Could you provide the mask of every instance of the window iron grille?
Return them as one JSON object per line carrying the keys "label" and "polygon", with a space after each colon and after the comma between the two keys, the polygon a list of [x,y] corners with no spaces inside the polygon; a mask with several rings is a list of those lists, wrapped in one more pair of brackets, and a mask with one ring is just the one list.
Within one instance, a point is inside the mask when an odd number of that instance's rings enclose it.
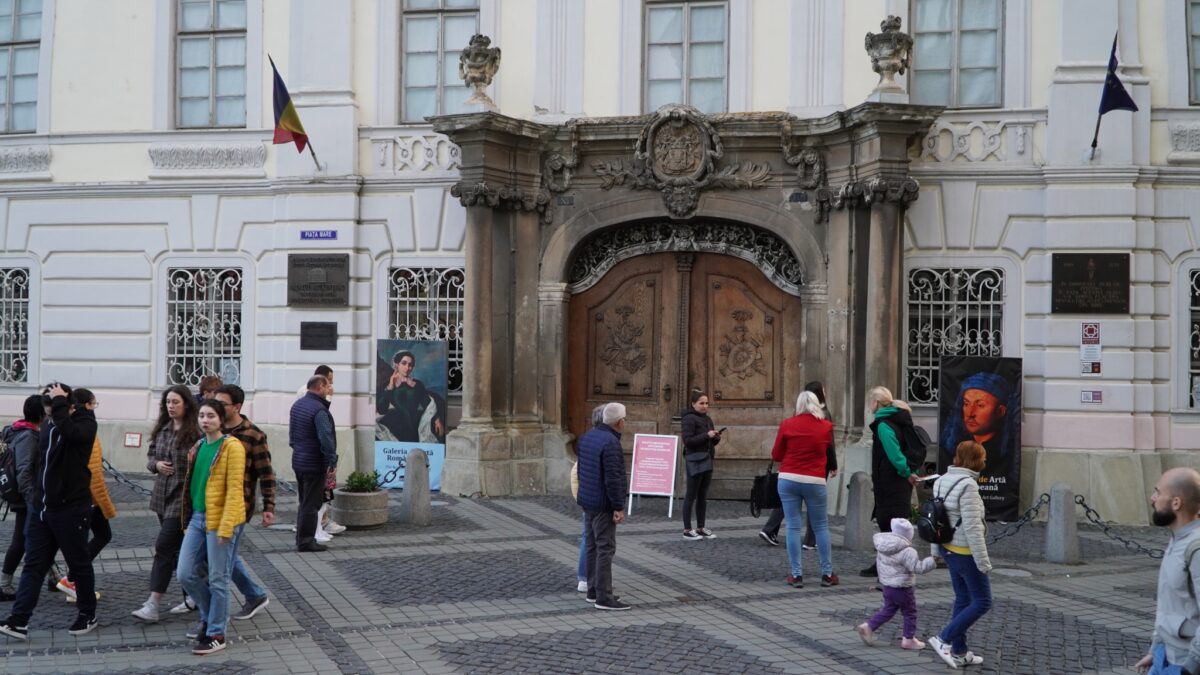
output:
{"label": "window iron grille", "polygon": [[463,268],[399,267],[389,270],[388,315],[387,334],[394,339],[446,341],[448,346],[448,394],[461,396],[463,381],[463,319],[465,276]]}
{"label": "window iron grille", "polygon": [[1002,320],[1004,296],[1004,270],[999,268],[922,268],[911,269],[907,276],[907,346],[905,396],[910,403],[937,404],[940,379],[940,359],[942,355],[1002,356]]}
{"label": "window iron grille", "polygon": [[1200,407],[1200,269],[1190,270],[1190,314],[1191,324],[1189,337],[1190,349],[1189,388],[1189,407],[1194,408]]}
{"label": "window iron grille", "polygon": [[172,268],[168,272],[167,321],[167,385],[179,384],[195,387],[205,375],[218,375],[225,383],[239,384],[242,365],[243,271],[235,267],[215,267],[211,268]]}
{"label": "window iron grille", "polygon": [[30,285],[29,270],[24,268],[0,269],[0,383],[22,383],[28,380],[29,323]]}

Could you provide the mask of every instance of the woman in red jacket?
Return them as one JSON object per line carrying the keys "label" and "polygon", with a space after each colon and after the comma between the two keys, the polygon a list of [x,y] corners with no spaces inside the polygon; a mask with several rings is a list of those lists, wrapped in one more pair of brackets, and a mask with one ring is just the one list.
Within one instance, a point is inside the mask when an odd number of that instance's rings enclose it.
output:
{"label": "woman in red jacket", "polygon": [[[778,490],[785,514],[787,529],[787,548],[791,572],[785,581],[795,588],[803,588],[802,555],[802,531],[805,521],[802,515],[802,507],[808,510],[809,521],[815,532],[822,574],[821,586],[833,586],[838,584],[838,576],[833,572],[830,540],[826,510],[827,502],[826,484],[827,454],[833,442],[832,423],[827,420],[818,398],[813,392],[805,391],[798,396],[795,415],[781,423],[772,452],[772,459],[780,463]],[[836,469],[832,469],[828,476],[836,475]]]}

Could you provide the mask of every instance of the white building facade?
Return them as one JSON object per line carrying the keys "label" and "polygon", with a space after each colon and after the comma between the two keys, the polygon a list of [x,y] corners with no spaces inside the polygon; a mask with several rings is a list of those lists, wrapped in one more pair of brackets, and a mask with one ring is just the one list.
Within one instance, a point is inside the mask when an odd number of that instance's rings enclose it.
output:
{"label": "white building facade", "polygon": [[[1191,390],[1200,370],[1200,195],[1200,3],[1171,0],[882,0],[848,3],[834,0],[158,0],[13,0],[0,21],[0,53],[7,68],[0,153],[0,410],[11,416],[39,384],[60,380],[97,391],[106,455],[120,468],[139,469],[149,440],[125,438],[148,430],[164,388],[214,371],[247,389],[249,415],[271,435],[276,462],[289,478],[284,422],[296,391],[318,363],[335,369],[337,418],[345,471],[372,467],[374,340],[385,336],[449,340],[452,391],[463,387],[462,349],[466,211],[449,189],[459,180],[460,150],[424,118],[469,111],[457,72],[458,53],[476,31],[488,35],[504,54],[490,93],[504,115],[542,123],[649,113],[666,103],[686,103],[705,113],[788,112],[800,118],[823,117],[861,104],[877,82],[861,41],[888,14],[900,16],[917,44],[905,83],[914,103],[946,107],[923,142],[912,145],[909,172],[922,186],[904,219],[905,349],[900,391],[928,427],[936,426],[936,355],[958,353],[1020,357],[1024,361],[1023,501],[1065,478],[1109,519],[1144,522],[1146,489],[1168,465],[1199,464],[1200,410]],[[1130,313],[1091,317],[1051,312],[1051,255],[1065,252],[1130,253]],[[347,306],[305,309],[287,303],[287,258],[300,253],[349,254],[351,280]],[[323,166],[288,146],[273,146],[270,55],[279,68]],[[1141,111],[1105,115],[1095,158],[1089,148],[1112,35],[1120,32],[1120,75]],[[1084,320],[1101,323],[1104,368],[1098,378],[1080,375],[1079,332]],[[337,350],[300,350],[300,323],[336,322]],[[855,419],[863,403],[833,398],[839,419]],[[991,337],[959,339],[953,327],[969,325]],[[954,278],[974,279],[970,298],[952,288]],[[917,286],[937,290],[937,302],[918,300]],[[1083,402],[1084,392],[1101,391],[1100,403]]]}

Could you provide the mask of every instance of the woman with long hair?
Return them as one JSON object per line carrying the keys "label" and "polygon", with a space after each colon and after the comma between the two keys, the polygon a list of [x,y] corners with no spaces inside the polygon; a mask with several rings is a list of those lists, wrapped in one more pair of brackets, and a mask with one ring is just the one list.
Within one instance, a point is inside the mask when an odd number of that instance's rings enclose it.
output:
{"label": "woman with long hair", "polygon": [[187,470],[183,483],[181,521],[187,524],[180,552],[177,573],[180,583],[199,608],[201,623],[192,653],[203,656],[226,648],[225,630],[228,617],[228,588],[236,553],[234,539],[245,525],[246,513],[243,487],[246,465],[244,446],[238,439],[223,432],[225,405],[219,401],[210,399],[200,404],[198,415],[200,428],[204,435],[196,442],[188,453]]}
{"label": "woman with long hair", "polygon": [[[867,413],[874,418],[869,426],[873,434],[871,462],[871,473],[874,497],[874,508],[873,515],[880,532],[889,532],[892,518],[910,518],[913,487],[917,475],[911,471],[901,445],[901,439],[905,437],[907,429],[913,426],[910,406],[904,401],[895,399],[890,390],[881,385],[870,389],[867,395]],[[877,577],[877,565],[873,562],[870,567],[861,570],[860,575],[866,577]]]}
{"label": "woman with long hair", "polygon": [[956,524],[952,541],[939,546],[949,571],[955,595],[955,600],[950,620],[938,635],[929,639],[929,643],[940,658],[953,668],[982,664],[984,660],[967,649],[966,632],[992,607],[992,596],[988,574],[992,568],[986,545],[985,507],[979,492],[978,479],[988,456],[983,445],[974,441],[964,441],[957,446],[953,464],[934,483],[933,496],[943,498],[949,522]]}
{"label": "woman with long hair", "polygon": [[[150,581],[150,596],[142,607],[131,611],[134,618],[154,623],[160,619],[159,604],[175,572],[183,536],[183,528],[180,522],[183,472],[187,464],[187,452],[200,436],[197,405],[191,392],[181,384],[168,388],[162,395],[158,418],[150,435],[147,468],[156,478],[150,501],[150,508],[158,517],[160,530],[156,539]],[[186,598],[171,613],[184,613],[191,610]]]}
{"label": "woman with long hair", "polygon": [[[722,438],[708,414],[709,398],[703,391],[694,389],[689,398],[691,406],[682,416],[681,427],[687,475],[686,492],[683,507],[684,540],[695,540],[716,538],[715,534],[705,528],[707,494],[712,479],[715,448]],[[697,530],[690,528],[693,505],[695,509]]]}
{"label": "woman with long hair", "polygon": [[[785,581],[795,588],[803,588],[802,550],[801,541],[803,526],[802,509],[808,511],[815,533],[822,575],[821,586],[833,586],[838,584],[838,576],[833,572],[830,537],[827,518],[827,497],[826,486],[828,450],[833,442],[832,424],[828,421],[816,395],[805,390],[797,397],[796,414],[781,423],[772,451],[772,460],[780,463],[778,491],[786,516],[787,534],[787,549],[791,572]],[[827,474],[836,475],[836,468]]]}

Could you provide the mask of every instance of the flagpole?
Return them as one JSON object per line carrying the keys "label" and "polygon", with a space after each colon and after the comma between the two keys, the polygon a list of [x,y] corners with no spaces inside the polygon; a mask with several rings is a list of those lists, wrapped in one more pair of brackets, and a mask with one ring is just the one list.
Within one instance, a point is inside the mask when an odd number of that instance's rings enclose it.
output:
{"label": "flagpole", "polygon": [[1098,135],[1101,123],[1103,113],[1099,113],[1097,119],[1094,135],[1091,144],[1091,154],[1089,160],[1090,161],[1094,160],[1098,142]]}
{"label": "flagpole", "polygon": [[318,173],[322,169],[320,164],[315,153],[313,145],[310,139],[306,144],[312,158],[316,166]]}

